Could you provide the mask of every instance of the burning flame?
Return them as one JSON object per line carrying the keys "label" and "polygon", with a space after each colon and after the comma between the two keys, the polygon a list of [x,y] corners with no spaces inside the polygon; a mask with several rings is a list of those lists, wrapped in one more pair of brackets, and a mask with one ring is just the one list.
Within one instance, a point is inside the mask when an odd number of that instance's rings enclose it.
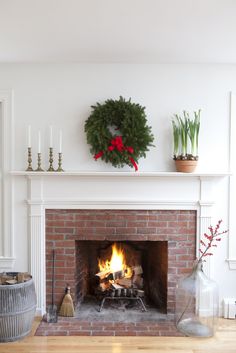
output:
{"label": "burning flame", "polygon": [[[115,242],[112,246],[112,254],[110,260],[105,260],[98,259],[98,263],[99,269],[101,272],[112,272],[122,271],[122,270],[127,272],[127,274],[129,273],[129,269],[126,263],[124,251],[120,246],[119,248]],[[127,277],[127,276],[128,275],[124,276]]]}
{"label": "burning flame", "polygon": [[126,268],[125,258],[124,253],[122,249],[117,248],[116,244],[115,243],[112,247],[112,254],[110,262],[110,270],[111,272],[115,272],[123,270]]}

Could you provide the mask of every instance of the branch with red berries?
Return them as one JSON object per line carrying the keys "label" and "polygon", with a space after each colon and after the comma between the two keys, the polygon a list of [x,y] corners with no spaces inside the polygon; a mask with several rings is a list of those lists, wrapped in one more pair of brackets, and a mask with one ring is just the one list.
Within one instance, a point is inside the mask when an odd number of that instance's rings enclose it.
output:
{"label": "branch with red berries", "polygon": [[208,256],[212,256],[214,254],[209,250],[213,247],[217,247],[217,243],[215,242],[220,242],[221,240],[221,236],[229,231],[227,230],[225,230],[220,232],[220,226],[222,222],[222,220],[219,220],[215,228],[214,229],[211,225],[208,229],[209,229],[209,234],[205,233],[204,234],[205,239],[204,240],[200,240],[200,248],[199,250],[200,254],[201,254],[199,259],[198,262],[203,261],[201,260],[206,261],[204,258]]}

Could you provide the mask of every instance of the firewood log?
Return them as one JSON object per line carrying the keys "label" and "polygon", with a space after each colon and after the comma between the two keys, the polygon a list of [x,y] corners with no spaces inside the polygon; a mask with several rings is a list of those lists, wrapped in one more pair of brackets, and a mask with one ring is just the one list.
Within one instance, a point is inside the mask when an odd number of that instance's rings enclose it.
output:
{"label": "firewood log", "polygon": [[97,276],[102,280],[106,278],[111,280],[115,280],[121,278],[123,278],[125,276],[125,272],[124,270],[120,270],[120,271],[113,272],[109,271],[102,271],[95,274],[95,276]]}
{"label": "firewood log", "polygon": [[135,275],[132,279],[132,280],[134,287],[136,287],[140,289],[144,288],[143,287],[143,278],[139,275]]}
{"label": "firewood log", "polygon": [[1,277],[0,283],[3,285],[9,284],[5,282],[10,281],[15,278],[13,276],[5,275],[7,274],[2,274]]}
{"label": "firewood log", "polygon": [[115,283],[112,283],[111,286],[113,289],[123,289],[123,286],[120,285]]}
{"label": "firewood log", "polygon": [[97,273],[94,275],[97,276],[101,279],[99,280],[101,280],[105,279],[110,273],[110,271],[102,271]]}
{"label": "firewood log", "polygon": [[13,285],[17,283],[17,280],[16,279],[13,279],[5,281],[6,284]]}
{"label": "firewood log", "polygon": [[33,277],[27,272],[22,272],[16,273],[18,272],[13,272],[11,273],[1,273],[0,276],[0,285],[12,284],[21,283],[25,282],[31,279]]}
{"label": "firewood log", "polygon": [[132,268],[134,275],[139,275],[143,274],[143,270],[141,265],[137,265],[139,266],[133,266]]}
{"label": "firewood log", "polygon": [[120,285],[125,287],[126,288],[130,288],[132,285],[132,280],[129,278],[124,278],[126,277],[122,278],[121,278],[116,281],[116,283]]}
{"label": "firewood log", "polygon": [[135,295],[139,297],[144,297],[144,290],[140,290],[138,289],[136,290],[135,291]]}
{"label": "firewood log", "polygon": [[[23,275],[24,281],[25,282],[31,279],[33,277],[27,272],[22,272],[24,273],[20,273]],[[19,277],[19,274],[18,275]]]}
{"label": "firewood log", "polygon": [[24,273],[19,272],[17,275],[17,282],[19,283],[23,283],[24,281]]}
{"label": "firewood log", "polygon": [[124,277],[125,275],[125,271],[121,270],[121,271],[112,272],[106,277],[110,280],[116,280]]}
{"label": "firewood log", "polygon": [[108,282],[101,282],[99,285],[99,289],[103,292],[109,289],[110,285],[110,283]]}

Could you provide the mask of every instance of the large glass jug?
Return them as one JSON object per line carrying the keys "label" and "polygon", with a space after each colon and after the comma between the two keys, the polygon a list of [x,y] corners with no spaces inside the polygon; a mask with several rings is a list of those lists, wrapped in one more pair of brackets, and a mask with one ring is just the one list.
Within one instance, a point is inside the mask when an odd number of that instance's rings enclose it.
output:
{"label": "large glass jug", "polygon": [[216,283],[208,278],[204,273],[202,267],[202,261],[196,261],[190,274],[178,281],[176,289],[176,301],[175,320],[177,329],[187,336],[198,337],[208,337],[213,336],[217,322],[219,306],[218,291],[218,287]]}

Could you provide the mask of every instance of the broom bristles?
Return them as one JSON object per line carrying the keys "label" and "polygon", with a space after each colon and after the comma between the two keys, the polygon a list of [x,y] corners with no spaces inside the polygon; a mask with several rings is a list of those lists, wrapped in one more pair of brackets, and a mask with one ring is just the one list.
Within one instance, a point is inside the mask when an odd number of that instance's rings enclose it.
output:
{"label": "broom bristles", "polygon": [[67,287],[67,294],[65,294],[65,295],[62,302],[59,313],[60,316],[69,317],[73,317],[74,315],[74,307],[72,298],[70,294],[70,291]]}

